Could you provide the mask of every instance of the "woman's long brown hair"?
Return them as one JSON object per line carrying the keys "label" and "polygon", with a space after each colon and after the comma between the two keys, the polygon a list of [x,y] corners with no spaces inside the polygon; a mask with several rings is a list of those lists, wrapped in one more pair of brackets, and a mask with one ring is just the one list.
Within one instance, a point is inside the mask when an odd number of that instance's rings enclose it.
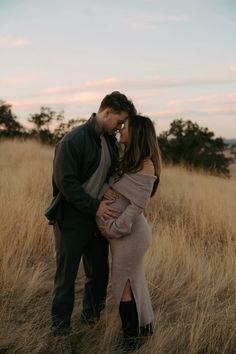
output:
{"label": "woman's long brown hair", "polygon": [[155,173],[155,175],[157,178],[154,184],[153,189],[151,196],[155,195],[159,182],[160,178],[161,166],[161,157],[155,130],[154,125],[150,118],[139,115],[135,115],[137,116],[130,117],[128,121],[128,141],[121,154],[121,158],[118,165],[116,169],[117,175],[119,179],[124,173],[134,173],[140,171],[143,167],[144,161],[149,159],[153,162]]}

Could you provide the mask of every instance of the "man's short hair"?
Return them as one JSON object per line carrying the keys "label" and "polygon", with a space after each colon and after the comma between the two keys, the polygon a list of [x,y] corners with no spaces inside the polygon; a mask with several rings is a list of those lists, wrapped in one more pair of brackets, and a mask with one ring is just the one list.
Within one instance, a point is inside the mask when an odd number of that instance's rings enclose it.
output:
{"label": "man's short hair", "polygon": [[115,91],[105,96],[100,105],[99,110],[100,112],[107,108],[111,108],[114,112],[118,113],[125,112],[129,114],[129,116],[133,116],[137,114],[136,108],[135,107],[131,100],[129,99],[123,94],[118,91]]}

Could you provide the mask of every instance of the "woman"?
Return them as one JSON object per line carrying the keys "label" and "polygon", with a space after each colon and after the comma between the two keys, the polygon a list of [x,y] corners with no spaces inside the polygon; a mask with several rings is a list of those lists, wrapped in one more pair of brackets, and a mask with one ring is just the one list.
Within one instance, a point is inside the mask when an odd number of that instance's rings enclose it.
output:
{"label": "woman", "polygon": [[103,197],[109,199],[115,195],[117,199],[110,204],[119,211],[119,215],[116,219],[112,218],[104,220],[97,218],[97,223],[103,235],[108,238],[110,244],[112,256],[112,272],[111,277],[113,293],[117,302],[122,323],[124,338],[124,345],[130,350],[134,350],[143,342],[139,339],[152,333],[151,323],[153,319],[153,312],[145,277],[143,259],[151,240],[150,230],[146,220],[143,214],[143,210],[147,207],[150,197],[155,194],[159,181],[161,164],[159,150],[154,126],[152,122],[148,117],[140,116],[136,116],[128,119],[120,130],[120,143],[124,145],[122,156],[113,176],[109,181],[109,185],[105,187],[107,190]]}

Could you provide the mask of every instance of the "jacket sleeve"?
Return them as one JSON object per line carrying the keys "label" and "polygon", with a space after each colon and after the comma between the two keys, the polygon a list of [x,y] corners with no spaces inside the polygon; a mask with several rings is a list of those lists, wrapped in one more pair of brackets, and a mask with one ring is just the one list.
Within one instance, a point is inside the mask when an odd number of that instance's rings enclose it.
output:
{"label": "jacket sleeve", "polygon": [[84,138],[81,134],[80,140],[75,143],[75,142],[69,140],[63,141],[57,146],[54,159],[53,166],[53,174],[56,185],[63,195],[65,199],[79,210],[89,214],[96,215],[97,210],[99,206],[100,201],[91,197],[90,195],[86,193],[81,184],[79,180],[79,168],[81,167],[82,151]]}
{"label": "jacket sleeve", "polygon": [[126,208],[116,220],[112,219],[110,219],[106,221],[104,226],[101,227],[101,233],[110,238],[120,238],[129,235],[131,231],[134,220],[135,221],[136,217],[142,213],[144,209],[134,204],[135,203],[130,203]]}

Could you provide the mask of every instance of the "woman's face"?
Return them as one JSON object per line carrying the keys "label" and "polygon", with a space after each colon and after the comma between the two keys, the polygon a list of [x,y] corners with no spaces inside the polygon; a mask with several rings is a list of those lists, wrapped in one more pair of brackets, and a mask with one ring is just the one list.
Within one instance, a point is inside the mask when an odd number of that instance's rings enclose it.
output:
{"label": "woman's face", "polygon": [[120,136],[120,143],[127,144],[128,142],[128,119],[127,119],[119,130]]}

